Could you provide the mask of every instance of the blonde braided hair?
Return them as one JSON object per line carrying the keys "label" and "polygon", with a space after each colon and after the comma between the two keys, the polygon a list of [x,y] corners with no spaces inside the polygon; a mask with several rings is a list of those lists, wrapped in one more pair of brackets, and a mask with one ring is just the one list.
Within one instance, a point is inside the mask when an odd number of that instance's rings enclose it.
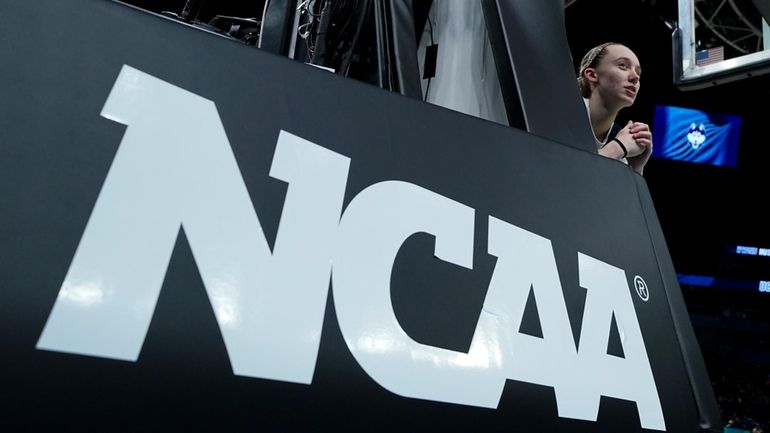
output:
{"label": "blonde braided hair", "polygon": [[593,48],[586,53],[582,59],[580,65],[577,78],[580,93],[582,97],[587,98],[591,96],[591,89],[589,84],[584,75],[585,70],[589,68],[595,68],[607,52],[607,47],[614,45],[622,45],[615,42],[607,42]]}

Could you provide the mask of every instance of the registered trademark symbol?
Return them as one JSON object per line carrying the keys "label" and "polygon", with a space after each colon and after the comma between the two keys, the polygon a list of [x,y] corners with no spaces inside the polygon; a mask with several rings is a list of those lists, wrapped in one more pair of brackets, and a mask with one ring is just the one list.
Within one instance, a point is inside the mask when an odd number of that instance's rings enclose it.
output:
{"label": "registered trademark symbol", "polygon": [[634,283],[638,296],[644,301],[648,301],[649,297],[649,293],[648,288],[645,282],[641,277],[637,275],[634,279]]}

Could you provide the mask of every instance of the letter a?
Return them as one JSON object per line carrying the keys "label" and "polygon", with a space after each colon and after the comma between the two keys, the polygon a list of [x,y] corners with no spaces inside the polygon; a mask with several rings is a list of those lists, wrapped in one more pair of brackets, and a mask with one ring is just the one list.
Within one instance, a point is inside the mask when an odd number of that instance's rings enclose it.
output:
{"label": "letter a", "polygon": [[[574,398],[568,400],[565,409],[571,417],[595,421],[598,415],[600,396],[607,396],[636,402],[642,428],[660,430],[665,430],[665,423],[649,360],[624,271],[579,252],[578,259],[580,278],[580,285],[588,290],[578,352],[578,363],[581,374],[575,378],[580,383],[575,388]],[[607,347],[613,313],[621,336],[624,358],[608,355]]]}

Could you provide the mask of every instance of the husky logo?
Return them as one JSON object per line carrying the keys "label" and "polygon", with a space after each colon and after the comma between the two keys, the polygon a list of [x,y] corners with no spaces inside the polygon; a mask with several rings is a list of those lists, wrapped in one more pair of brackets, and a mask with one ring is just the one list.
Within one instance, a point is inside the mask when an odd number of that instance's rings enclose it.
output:
{"label": "husky logo", "polygon": [[706,137],[706,133],[704,124],[702,123],[697,127],[695,123],[691,123],[688,134],[687,133],[687,138],[693,149],[698,149],[701,144],[705,141]]}
{"label": "husky logo", "polygon": [[[405,397],[497,409],[507,379],[552,387],[559,416],[596,422],[602,395],[635,402],[642,428],[665,430],[664,417],[625,271],[582,253],[575,253],[580,285],[587,293],[578,343],[574,340],[551,241],[493,216],[488,215],[488,253],[498,258],[467,354],[414,341],[399,324],[390,296],[390,278],[399,248],[412,235],[423,232],[435,236],[435,257],[464,268],[473,268],[475,209],[414,184],[400,181],[382,181],[362,189],[342,211],[350,158],[281,130],[269,175],[289,184],[272,252],[213,102],[125,65],[102,109],[102,116],[128,126],[36,348],[132,361],[138,360],[179,230],[184,229],[217,320],[233,370],[233,374],[311,385],[318,354],[330,278],[338,323],[347,346],[363,370],[383,388]],[[518,332],[530,291],[536,297],[543,338]],[[606,354],[612,320],[622,332],[623,358]]]}

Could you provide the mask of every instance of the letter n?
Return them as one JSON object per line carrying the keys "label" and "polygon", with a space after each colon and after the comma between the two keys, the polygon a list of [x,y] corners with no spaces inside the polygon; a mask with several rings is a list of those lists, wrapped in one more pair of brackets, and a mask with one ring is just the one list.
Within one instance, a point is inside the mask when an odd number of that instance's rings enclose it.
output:
{"label": "letter n", "polygon": [[179,230],[183,226],[216,317],[235,374],[310,384],[318,351],[331,269],[331,247],[338,227],[350,159],[281,130],[269,176],[289,183],[274,248],[271,252],[213,102],[124,65],[100,115],[128,126],[37,346],[41,349],[133,361],[138,357],[151,320]]}

